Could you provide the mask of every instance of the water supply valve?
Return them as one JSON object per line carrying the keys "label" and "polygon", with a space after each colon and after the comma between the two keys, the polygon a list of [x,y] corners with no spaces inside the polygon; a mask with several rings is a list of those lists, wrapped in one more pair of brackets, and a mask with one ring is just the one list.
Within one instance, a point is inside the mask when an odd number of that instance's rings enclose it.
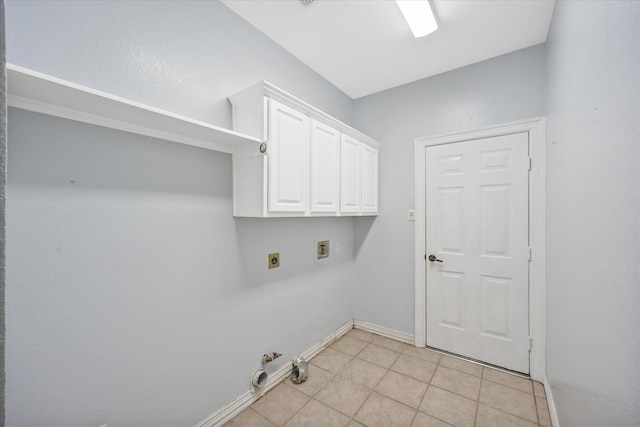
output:
{"label": "water supply valve", "polygon": [[262,358],[262,365],[263,367],[268,363],[276,359],[282,355],[281,353],[274,352],[270,354],[264,354]]}

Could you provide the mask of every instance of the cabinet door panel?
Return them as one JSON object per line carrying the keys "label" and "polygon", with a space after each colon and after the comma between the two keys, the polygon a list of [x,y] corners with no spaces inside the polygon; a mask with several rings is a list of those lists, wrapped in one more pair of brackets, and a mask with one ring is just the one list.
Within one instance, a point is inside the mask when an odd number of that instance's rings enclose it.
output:
{"label": "cabinet door panel", "polygon": [[311,148],[310,153],[311,175],[310,190],[311,188],[311,212],[338,212],[339,208],[340,192],[340,132],[337,130],[312,119],[311,122]]}
{"label": "cabinet door panel", "polygon": [[362,166],[363,166],[362,191],[363,198],[362,205],[362,209],[363,213],[377,213],[378,209],[378,150],[365,144],[362,144],[362,153],[363,157]]}
{"label": "cabinet door panel", "polygon": [[361,189],[361,151],[360,142],[342,133],[341,142],[341,212],[346,213],[359,213],[361,209],[362,196]]}
{"label": "cabinet door panel", "polygon": [[310,119],[305,115],[274,100],[269,100],[269,181],[268,185],[269,191],[268,203],[270,212],[304,212],[308,210],[309,202],[309,159]]}

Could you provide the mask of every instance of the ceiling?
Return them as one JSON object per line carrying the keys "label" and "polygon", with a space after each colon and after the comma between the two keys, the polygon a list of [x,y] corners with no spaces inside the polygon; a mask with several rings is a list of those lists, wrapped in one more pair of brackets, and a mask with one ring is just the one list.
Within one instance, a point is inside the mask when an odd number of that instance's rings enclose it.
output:
{"label": "ceiling", "polygon": [[414,38],[394,0],[316,0],[306,6],[299,0],[221,0],[225,5],[354,99],[544,42],[546,39],[554,5],[554,0],[430,0],[440,28],[426,37]]}

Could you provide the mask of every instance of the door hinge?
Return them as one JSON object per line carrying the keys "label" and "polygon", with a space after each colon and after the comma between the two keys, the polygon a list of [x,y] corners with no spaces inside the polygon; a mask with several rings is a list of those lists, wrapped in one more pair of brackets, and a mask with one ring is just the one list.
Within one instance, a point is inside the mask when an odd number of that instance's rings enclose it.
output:
{"label": "door hinge", "polygon": [[532,349],[532,344],[533,340],[532,337],[529,337],[529,351],[533,350]]}
{"label": "door hinge", "polygon": [[528,260],[531,261],[532,257],[532,250],[530,246],[528,249]]}
{"label": "door hinge", "polygon": [[532,159],[533,158],[529,157],[529,163],[528,170],[531,171],[532,169]]}

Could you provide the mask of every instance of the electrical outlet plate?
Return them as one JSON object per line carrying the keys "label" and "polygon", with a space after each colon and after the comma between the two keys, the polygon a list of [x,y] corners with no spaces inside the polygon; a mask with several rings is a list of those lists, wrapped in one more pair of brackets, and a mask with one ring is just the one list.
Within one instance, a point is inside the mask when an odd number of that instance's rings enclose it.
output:
{"label": "electrical outlet plate", "polygon": [[316,260],[327,259],[330,255],[331,250],[330,247],[330,240],[319,240],[317,241],[316,242],[316,250],[315,252],[316,256]]}
{"label": "electrical outlet plate", "polygon": [[268,255],[268,267],[269,269],[278,268],[280,265],[280,257],[279,253],[272,253]]}

